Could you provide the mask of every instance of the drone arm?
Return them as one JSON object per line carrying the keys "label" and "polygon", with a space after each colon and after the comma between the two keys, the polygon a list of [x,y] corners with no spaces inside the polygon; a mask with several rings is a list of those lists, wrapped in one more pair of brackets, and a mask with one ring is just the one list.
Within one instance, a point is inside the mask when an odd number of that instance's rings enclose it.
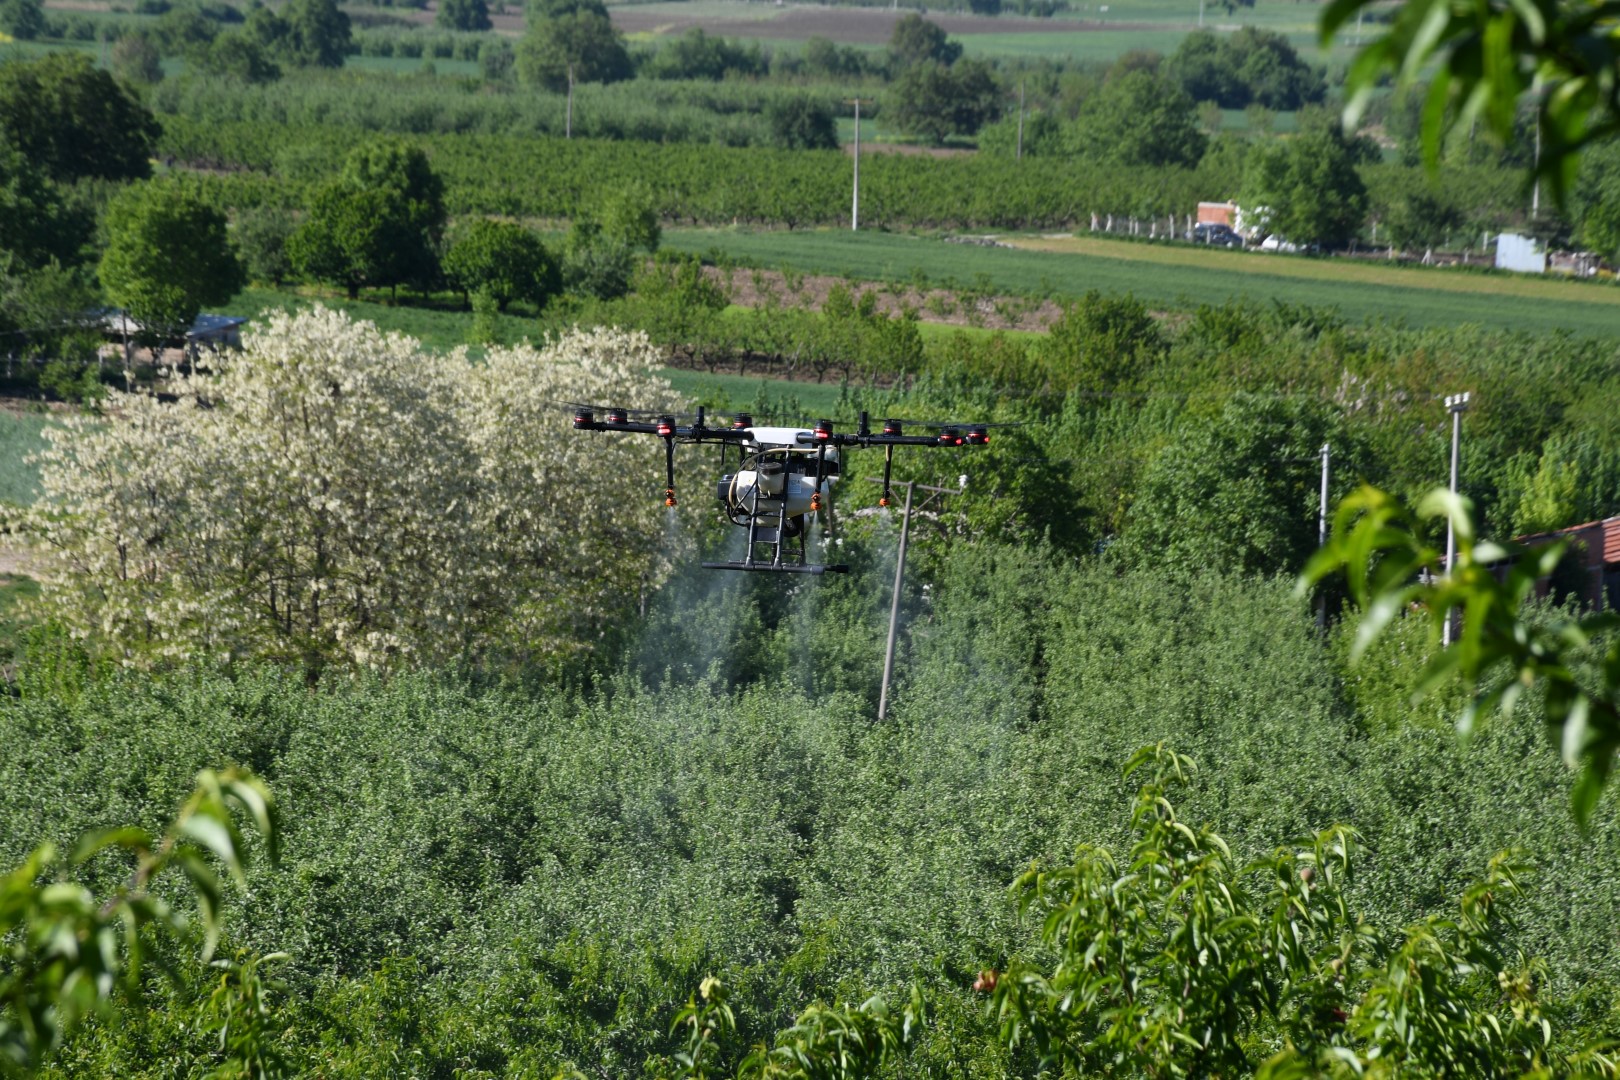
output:
{"label": "drone arm", "polygon": [[676,506],[674,472],[674,440],[672,436],[665,436],[666,478],[665,505],[670,508]]}

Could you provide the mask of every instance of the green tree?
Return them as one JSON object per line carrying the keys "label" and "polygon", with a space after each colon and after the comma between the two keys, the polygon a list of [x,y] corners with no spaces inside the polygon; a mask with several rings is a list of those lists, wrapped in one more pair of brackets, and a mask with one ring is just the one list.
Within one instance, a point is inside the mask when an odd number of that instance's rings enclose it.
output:
{"label": "green tree", "polygon": [[242,30],[271,55],[287,59],[290,64],[296,63],[289,54],[291,50],[291,28],[287,21],[266,5],[260,4],[251,7]]}
{"label": "green tree", "polygon": [[64,264],[78,263],[81,248],[89,241],[93,223],[88,214],[64,199],[62,192],[39,167],[17,150],[0,142],[0,256],[9,256],[15,268],[36,269],[54,260]]}
{"label": "green tree", "polygon": [[218,36],[206,50],[198,55],[195,62],[199,70],[250,84],[274,82],[283,76],[281,70],[272,57],[272,50],[263,45],[254,35],[246,31],[231,31]]}
{"label": "green tree", "polygon": [[221,31],[219,23],[194,4],[176,5],[163,13],[158,22],[155,35],[164,52],[173,55],[192,57],[205,54]]}
{"label": "green tree", "polygon": [[1464,223],[1464,216],[1460,207],[1440,192],[1431,189],[1409,191],[1398,198],[1390,208],[1385,220],[1390,242],[1402,249],[1424,249],[1442,246]]}
{"label": "green tree", "polygon": [[583,215],[572,223],[566,239],[562,271],[565,288],[572,294],[602,299],[614,299],[626,293],[637,262],[635,251],[629,244],[609,237],[597,221]]}
{"label": "green tree", "polygon": [[1594,148],[1586,154],[1573,199],[1579,211],[1581,240],[1588,249],[1598,253],[1612,263],[1620,261],[1620,141]]}
{"label": "green tree", "polygon": [[[1024,117],[1022,151],[1025,157],[1049,157],[1063,155],[1068,149],[1061,121],[1049,112],[1035,110]],[[1014,115],[984,126],[978,134],[978,148],[984,154],[1007,158],[1013,158],[1018,152],[1018,117]]]}
{"label": "green tree", "polygon": [[767,74],[768,65],[757,45],[746,47],[706,33],[700,28],[694,27],[664,45],[640,64],[641,77],[664,79],[707,79],[718,81],[730,75],[749,77]]}
{"label": "green tree", "polygon": [[922,64],[953,65],[962,53],[961,43],[951,42],[943,29],[912,11],[896,23],[889,42],[889,52],[896,66],[903,69]]}
{"label": "green tree", "polygon": [[119,80],[128,84],[149,86],[161,82],[163,75],[159,51],[145,34],[125,34],[114,43],[110,58],[110,69]]}
{"label": "green tree", "polygon": [[64,400],[90,402],[102,395],[99,350],[103,340],[99,327],[91,325],[91,314],[100,298],[79,269],[65,269],[54,260],[36,268],[21,267],[10,253],[0,251],[0,334],[8,335],[7,353],[34,361],[21,370],[24,380],[36,374],[40,388]]}
{"label": "green tree", "polygon": [[90,57],[79,53],[55,52],[39,59],[0,64],[0,139],[5,139],[56,179],[70,180],[86,177],[117,180],[146,177],[150,172],[149,156],[161,129],[152,114],[121,87],[108,72],[98,69]]}
{"label": "green tree", "polygon": [[350,19],[338,7],[335,0],[291,0],[282,13],[287,29],[282,57],[295,66],[336,68],[341,67],[352,42]]}
{"label": "green tree", "polygon": [[0,0],[0,33],[22,41],[29,41],[44,35],[46,31],[46,23],[41,0]]}
{"label": "green tree", "polygon": [[260,207],[241,212],[234,223],[233,239],[249,281],[271,284],[278,288],[293,275],[294,270],[287,244],[297,225],[290,212],[270,207]]}
{"label": "green tree", "polygon": [[925,137],[937,145],[952,135],[971,136],[1003,110],[1001,89],[988,65],[975,61],[964,61],[951,66],[936,62],[908,65],[893,85],[890,115],[894,124],[903,131]]}
{"label": "green tree", "polygon": [[1106,83],[1101,90],[1086,100],[1070,133],[1074,153],[1095,160],[1133,166],[1193,166],[1202,158],[1207,140],[1197,127],[1194,102],[1179,85],[1166,75],[1138,70]]}
{"label": "green tree", "polygon": [[610,241],[623,245],[632,250],[653,254],[658,250],[661,240],[661,225],[651,191],[641,183],[630,183],[619,187],[603,204],[597,216],[604,236]]}
{"label": "green tree", "polygon": [[1167,61],[1167,71],[1193,99],[1200,102],[1213,101],[1225,108],[1243,108],[1249,104],[1251,97],[1249,88],[1241,78],[1223,39],[1210,30],[1201,30],[1187,35]]}
{"label": "green tree", "polygon": [[772,145],[785,149],[837,149],[839,145],[835,118],[831,109],[822,101],[808,94],[772,95],[766,104],[765,119],[771,134]]}
{"label": "green tree", "polygon": [[521,80],[557,92],[565,90],[570,83],[613,82],[632,78],[634,70],[622,37],[606,15],[588,9],[534,20],[518,47],[516,66]]}
{"label": "green tree", "polygon": [[225,216],[179,186],[155,181],[133,185],[109,203],[103,222],[109,239],[99,267],[99,277],[110,299],[143,326],[148,344],[171,339],[187,332],[203,306],[227,302],[245,284],[242,269],[230,246]]}
{"label": "green tree", "polygon": [[562,289],[560,266],[535,233],[518,225],[479,219],[465,228],[450,247],[442,261],[446,277],[469,298],[475,293],[488,297],[500,312],[514,300],[522,300],[541,307]]}
{"label": "green tree", "polygon": [[1599,435],[1564,431],[1554,435],[1539,447],[1516,454],[1507,464],[1499,496],[1511,513],[1510,522],[1515,533],[1521,535],[1546,532],[1609,516],[1620,503],[1620,444]]}
{"label": "green tree", "polygon": [[1344,454],[1343,438],[1322,406],[1302,399],[1238,398],[1227,404],[1218,416],[1192,423],[1154,456],[1146,469],[1118,550],[1136,565],[1192,572],[1204,567],[1256,574],[1293,573],[1303,566],[1316,545],[1318,520],[1319,447],[1330,440]]}
{"label": "green tree", "polygon": [[315,192],[305,221],[287,242],[294,267],[313,279],[342,285],[352,299],[365,286],[431,285],[438,275],[437,251],[446,220],[443,185],[420,148],[389,140],[361,147],[350,154],[341,173]]}
{"label": "green tree", "polygon": [[447,29],[470,32],[486,31],[491,29],[492,25],[486,0],[440,0],[435,19],[436,25]]}
{"label": "green tree", "polygon": [[1372,153],[1365,140],[1348,138],[1336,119],[1319,118],[1307,121],[1300,135],[1254,148],[1246,165],[1242,198],[1246,205],[1266,208],[1268,230],[1296,244],[1319,244],[1325,247],[1343,247],[1358,234],[1365,222],[1367,209],[1366,188],[1358,168]]}
{"label": "green tree", "polygon": [[1108,296],[1091,289],[1079,300],[1067,306],[1062,317],[1050,326],[1048,335],[1038,343],[1035,353],[1044,375],[1054,389],[1065,391],[1072,389],[1103,393],[1133,388],[1166,354],[1170,343],[1147,305],[1130,295]]}

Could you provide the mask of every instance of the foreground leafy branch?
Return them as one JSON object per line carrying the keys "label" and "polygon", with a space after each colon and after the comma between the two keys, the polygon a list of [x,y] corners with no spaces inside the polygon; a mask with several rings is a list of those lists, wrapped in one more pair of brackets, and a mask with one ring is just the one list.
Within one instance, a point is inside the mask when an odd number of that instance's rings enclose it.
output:
{"label": "foreground leafy branch", "polygon": [[[243,888],[250,856],[236,819],[243,816],[263,838],[272,863],[279,857],[276,805],[264,784],[247,772],[200,772],[195,789],[160,839],[132,826],[86,834],[66,859],[48,842],[34,850],[21,865],[0,879],[0,941],[7,945],[0,957],[0,1075],[27,1075],[81,1020],[108,1009],[115,997],[138,998],[144,961],[165,962],[154,946],[161,937],[189,943],[200,927],[204,963],[210,959],[220,936],[223,889],[215,861]],[[134,858],[135,866],[125,883],[103,901],[65,875],[107,850],[121,850]],[[183,875],[197,902],[199,925],[153,892],[160,878]]]}
{"label": "foreground leafy branch", "polygon": [[[1522,616],[1523,605],[1568,550],[1567,539],[1529,547],[1477,540],[1468,501],[1442,489],[1428,495],[1414,512],[1388,493],[1365,485],[1339,504],[1332,540],[1309,561],[1300,579],[1301,592],[1331,576],[1343,574],[1353,601],[1365,611],[1352,646],[1352,660],[1359,659],[1401,613],[1425,611],[1437,642],[1448,619],[1461,620],[1455,642],[1435,653],[1419,680],[1416,693],[1424,695],[1459,677],[1471,693],[1457,720],[1458,730],[1467,737],[1481,718],[1499,710],[1508,714],[1526,692],[1542,696],[1546,721],[1567,763],[1582,769],[1572,794],[1574,815],[1583,825],[1588,821],[1620,751],[1620,635],[1609,642],[1599,667],[1599,685],[1591,690],[1578,679],[1571,656],[1592,646],[1598,635],[1620,627],[1620,613],[1605,612],[1531,622]],[[1420,522],[1448,518],[1456,535],[1456,565],[1445,575],[1442,553],[1421,539]]]}
{"label": "foreground leafy branch", "polygon": [[1613,1064],[1597,1053],[1559,1048],[1537,995],[1539,966],[1508,950],[1506,909],[1519,894],[1526,868],[1518,852],[1494,856],[1483,879],[1464,890],[1455,915],[1437,915],[1389,934],[1350,912],[1343,894],[1352,873],[1356,835],[1339,825],[1241,867],[1217,832],[1181,821],[1169,796],[1190,780],[1192,763],[1161,744],[1138,751],[1127,770],[1148,773],[1135,799],[1132,820],[1136,840],[1123,863],[1101,848],[1083,845],[1070,865],[1027,871],[1012,887],[1021,908],[1042,919],[1040,961],[1014,960],[1006,972],[981,975],[1003,1042],[1032,1051],[1044,1069],[1063,1075],[1113,1074],[1154,1077],[1255,1075],[1267,1079],[1336,1076],[1613,1076]]}
{"label": "foreground leafy branch", "polygon": [[[1445,134],[1482,118],[1504,145],[1513,142],[1520,101],[1533,94],[1541,139],[1535,170],[1551,181],[1555,196],[1562,202],[1574,179],[1579,148],[1620,132],[1620,37],[1614,30],[1620,7],[1614,0],[1503,0],[1462,4],[1444,0],[1407,0],[1396,7],[1385,30],[1360,50],[1347,71],[1348,119],[1356,121],[1386,75],[1395,74],[1405,86],[1434,68],[1423,113],[1424,156],[1433,169]],[[1374,5],[1371,0],[1333,0],[1321,15],[1321,39],[1324,46]]]}
{"label": "foreground leafy branch", "polygon": [[[859,1006],[811,1004],[792,1025],[776,1034],[773,1046],[758,1045],[742,1062],[736,1075],[744,1080],[849,1080],[876,1074],[885,1063],[908,1052],[927,1014],[920,989],[914,986],[908,1005],[895,1012],[881,997],[873,996]],[[726,987],[718,978],[705,978],[698,993],[677,1013],[671,1031],[686,1029],[687,1047],[675,1055],[676,1077],[694,1080],[721,1074],[722,1044],[735,1034],[736,1023]]]}

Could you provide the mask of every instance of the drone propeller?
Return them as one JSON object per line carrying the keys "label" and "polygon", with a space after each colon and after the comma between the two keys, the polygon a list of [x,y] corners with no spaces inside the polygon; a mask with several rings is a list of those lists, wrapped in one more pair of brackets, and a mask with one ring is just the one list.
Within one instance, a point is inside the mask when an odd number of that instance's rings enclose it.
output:
{"label": "drone propeller", "polygon": [[899,417],[887,417],[885,423],[897,423],[907,426],[927,428],[937,428],[952,427],[964,429],[971,427],[990,429],[1023,427],[1038,425],[1039,421],[987,422],[956,419],[942,420],[928,420]]}
{"label": "drone propeller", "polygon": [[697,412],[672,412],[666,409],[633,409],[566,400],[554,400],[552,404],[582,410],[587,410],[593,413],[618,414],[630,419],[652,418],[666,416],[675,419],[692,419],[701,414]]}

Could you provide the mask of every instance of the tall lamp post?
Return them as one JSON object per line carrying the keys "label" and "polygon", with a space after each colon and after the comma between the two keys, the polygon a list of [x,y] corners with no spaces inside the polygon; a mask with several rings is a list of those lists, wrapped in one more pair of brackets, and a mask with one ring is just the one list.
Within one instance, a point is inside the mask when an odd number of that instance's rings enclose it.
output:
{"label": "tall lamp post", "polygon": [[859,201],[859,170],[861,153],[860,136],[860,98],[851,99],[854,106],[854,126],[853,183],[851,231],[858,231]]}
{"label": "tall lamp post", "polygon": [[[1459,484],[1460,438],[1460,427],[1462,415],[1469,406],[1471,393],[1465,392],[1460,394],[1447,396],[1444,400],[1446,408],[1452,417],[1452,428],[1450,490],[1453,495],[1457,493]],[[1452,573],[1455,557],[1455,532],[1454,527],[1448,517],[1445,569],[1448,576]],[[1443,646],[1449,646],[1454,636],[1454,617],[1448,614],[1443,627]]]}

